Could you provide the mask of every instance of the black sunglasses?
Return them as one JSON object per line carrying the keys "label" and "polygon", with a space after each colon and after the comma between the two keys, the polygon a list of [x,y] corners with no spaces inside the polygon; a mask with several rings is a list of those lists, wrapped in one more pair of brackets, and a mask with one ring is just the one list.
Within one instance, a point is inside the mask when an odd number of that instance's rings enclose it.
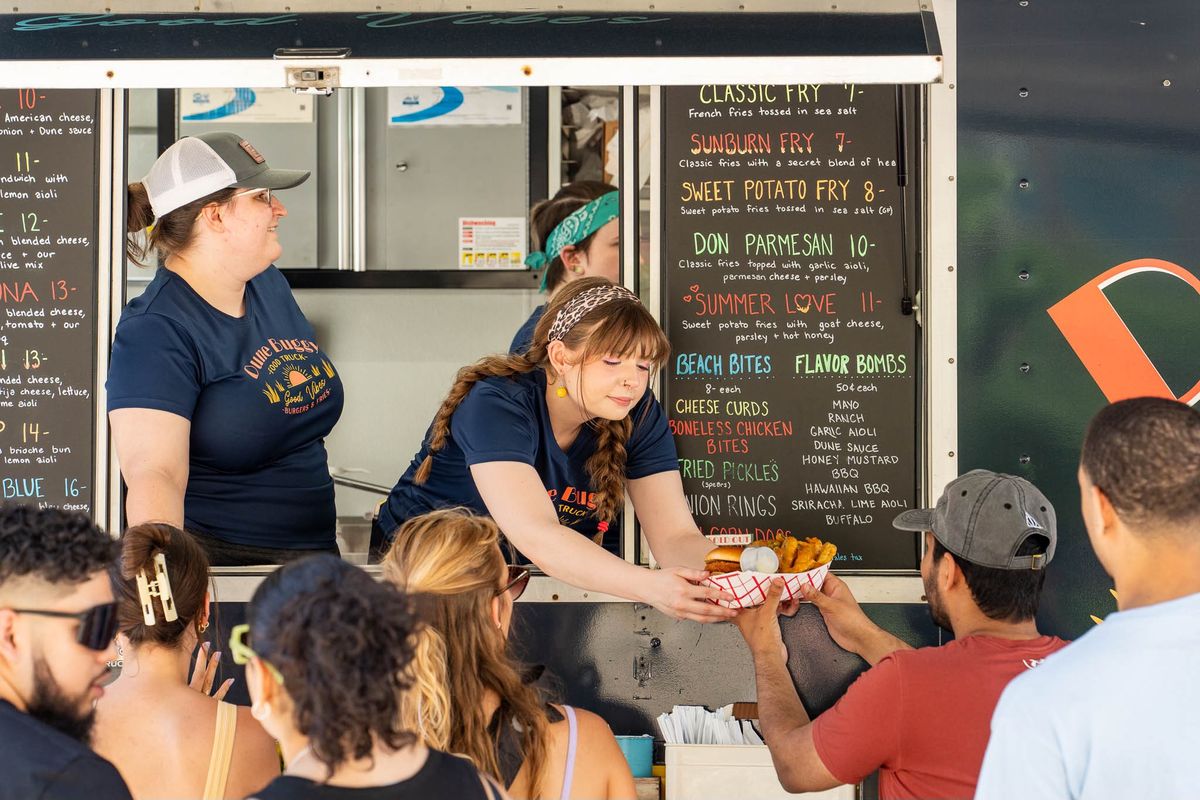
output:
{"label": "black sunglasses", "polygon": [[86,648],[97,651],[107,650],[113,642],[118,629],[118,604],[113,602],[98,605],[81,612],[67,612],[35,609],[15,608],[9,609],[17,613],[63,618],[74,619],[80,623],[77,635],[77,642]]}
{"label": "black sunglasses", "polygon": [[498,596],[506,592],[510,592],[514,602],[521,596],[526,589],[532,573],[527,569],[523,567],[514,565],[507,566],[508,574],[508,581],[506,585],[495,594]]}

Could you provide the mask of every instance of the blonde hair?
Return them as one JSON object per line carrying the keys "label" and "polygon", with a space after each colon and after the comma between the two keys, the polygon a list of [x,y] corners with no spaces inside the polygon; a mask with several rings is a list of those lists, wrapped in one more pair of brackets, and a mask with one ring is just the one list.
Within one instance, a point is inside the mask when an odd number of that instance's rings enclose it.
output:
{"label": "blonde hair", "polygon": [[[576,297],[587,290],[612,284],[604,278],[583,278],[569,283],[555,294],[535,328],[531,346],[526,353],[489,356],[460,370],[450,391],[436,414],[430,431],[429,452],[414,476],[414,483],[423,484],[431,472],[433,455],[444,447],[449,434],[451,417],[476,382],[486,377],[509,377],[542,369],[549,376],[552,371],[547,353],[549,332],[558,313]],[[568,349],[578,354],[585,365],[607,354],[638,357],[660,366],[670,353],[669,341],[659,325],[641,303],[631,298],[616,298],[590,311],[561,339]],[[633,429],[633,421],[628,416],[620,420],[594,419],[589,423],[597,432],[596,449],[585,466],[597,495],[595,514],[600,521],[613,522],[624,505],[625,487],[626,446]]]}
{"label": "blonde hair", "polygon": [[[401,526],[383,562],[383,577],[411,597],[424,622],[410,670],[413,687],[406,695],[401,707],[403,727],[419,732],[431,747],[469,756],[481,770],[503,782],[496,754],[497,737],[504,726],[516,724],[521,740],[521,750],[531,778],[531,796],[536,798],[547,751],[547,717],[539,694],[522,680],[522,668],[507,655],[507,638],[492,620],[492,602],[507,577],[499,544],[501,531],[489,517],[476,516],[466,509],[456,508],[431,512],[408,520]],[[495,737],[489,731],[491,719],[484,709],[484,696],[489,689],[500,697]]]}

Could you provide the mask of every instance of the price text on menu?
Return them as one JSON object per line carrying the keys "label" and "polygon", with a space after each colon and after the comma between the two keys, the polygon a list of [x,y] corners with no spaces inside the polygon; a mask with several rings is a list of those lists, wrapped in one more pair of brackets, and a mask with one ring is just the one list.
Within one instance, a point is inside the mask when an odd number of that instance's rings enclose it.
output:
{"label": "price text on menu", "polygon": [[713,85],[664,88],[664,317],[672,345],[663,396],[677,445],[686,495],[701,530],[719,543],[743,543],[784,533],[829,539],[839,546],[837,568],[869,570],[912,569],[917,565],[914,537],[891,528],[893,516],[915,504],[917,477],[916,322],[902,311],[905,272],[912,264],[904,255],[903,158],[898,150],[896,87],[839,85]]}
{"label": "price text on menu", "polygon": [[50,89],[0,89],[0,402],[0,497],[3,501],[61,507],[91,513],[94,452],[94,394],[97,234],[98,92]]}

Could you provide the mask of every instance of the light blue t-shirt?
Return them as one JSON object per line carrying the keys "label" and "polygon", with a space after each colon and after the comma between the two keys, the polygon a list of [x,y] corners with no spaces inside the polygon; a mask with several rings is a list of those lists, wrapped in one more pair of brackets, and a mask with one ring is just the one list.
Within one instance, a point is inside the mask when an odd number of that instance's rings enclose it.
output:
{"label": "light blue t-shirt", "polygon": [[1019,676],[1006,688],[992,718],[991,735],[977,789],[976,800],[1062,798],[1083,799],[1182,798],[1198,796],[1196,760],[1200,752],[1200,593],[1175,600],[1109,615],[1105,621],[1031,671]]}

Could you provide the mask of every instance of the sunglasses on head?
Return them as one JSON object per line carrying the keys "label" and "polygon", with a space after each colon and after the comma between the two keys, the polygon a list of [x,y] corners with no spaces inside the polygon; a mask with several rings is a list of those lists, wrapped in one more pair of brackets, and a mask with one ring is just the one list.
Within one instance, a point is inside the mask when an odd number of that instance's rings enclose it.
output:
{"label": "sunglasses on head", "polygon": [[94,651],[104,651],[110,647],[118,630],[118,605],[115,601],[92,607],[81,612],[69,612],[38,609],[15,608],[9,609],[17,613],[78,620],[79,625],[76,640],[81,645]]}
{"label": "sunglasses on head", "polygon": [[527,569],[523,567],[515,565],[510,565],[507,567],[508,573],[508,581],[505,586],[495,594],[498,596],[506,592],[510,592],[514,602],[521,596],[526,589],[532,573]]}
{"label": "sunglasses on head", "polygon": [[246,624],[240,624],[232,627],[229,643],[231,657],[236,665],[244,665],[248,663],[256,657],[263,663],[271,674],[280,685],[284,685],[284,678],[277,668],[257,654],[251,647],[249,643],[250,626]]}

